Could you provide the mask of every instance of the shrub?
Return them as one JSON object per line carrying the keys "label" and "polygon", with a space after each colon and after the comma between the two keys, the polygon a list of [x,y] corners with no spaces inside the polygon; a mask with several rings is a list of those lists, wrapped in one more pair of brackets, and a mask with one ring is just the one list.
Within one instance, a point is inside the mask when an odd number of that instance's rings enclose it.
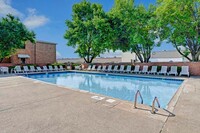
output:
{"label": "shrub", "polygon": [[158,72],[161,71],[161,66],[157,66],[157,70]]}
{"label": "shrub", "polygon": [[62,63],[55,62],[55,63],[49,65],[57,66],[61,65],[64,66],[66,64]]}
{"label": "shrub", "polygon": [[181,71],[181,67],[178,66],[177,69],[178,73],[182,72]]}

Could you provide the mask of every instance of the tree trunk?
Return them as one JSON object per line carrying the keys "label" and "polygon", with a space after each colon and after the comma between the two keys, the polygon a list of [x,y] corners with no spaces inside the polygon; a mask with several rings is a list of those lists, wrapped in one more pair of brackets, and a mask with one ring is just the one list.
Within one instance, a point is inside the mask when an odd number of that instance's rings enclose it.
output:
{"label": "tree trunk", "polygon": [[187,56],[181,52],[176,43],[173,43],[175,47],[179,54],[181,54],[183,57],[187,58],[191,63],[192,60]]}
{"label": "tree trunk", "polygon": [[144,61],[140,53],[137,52],[139,51],[135,51],[135,53],[142,64]]}
{"label": "tree trunk", "polygon": [[84,61],[87,63],[92,63],[92,62],[94,58],[95,57],[91,57],[91,59],[88,55],[85,59],[84,57]]}
{"label": "tree trunk", "polygon": [[148,46],[144,48],[143,53],[144,54],[142,54],[144,59],[144,63],[148,63],[151,57],[151,46],[150,48],[148,44],[145,45]]}
{"label": "tree trunk", "polygon": [[199,60],[199,54],[197,53],[191,53],[192,58],[192,62],[198,62]]}

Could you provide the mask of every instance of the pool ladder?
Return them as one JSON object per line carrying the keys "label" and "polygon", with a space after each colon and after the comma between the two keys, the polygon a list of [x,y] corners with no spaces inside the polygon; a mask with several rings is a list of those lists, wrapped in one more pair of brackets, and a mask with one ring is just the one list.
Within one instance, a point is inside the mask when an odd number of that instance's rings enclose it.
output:
{"label": "pool ladder", "polygon": [[143,99],[141,94],[139,90],[138,89],[135,95],[134,108],[137,108],[137,104],[138,94],[140,96],[141,100],[141,104],[143,104]]}
{"label": "pool ladder", "polygon": [[155,105],[155,101],[157,103],[158,107],[159,108],[160,108],[160,104],[157,97],[155,97],[152,103],[152,108],[151,113],[154,114],[156,113]]}
{"label": "pool ladder", "polygon": [[[152,108],[151,113],[154,114],[156,113],[155,105],[155,101],[160,109],[160,104],[158,99],[159,98],[155,97],[152,103]],[[138,89],[135,95],[134,108],[137,108],[137,104],[138,94],[140,96],[141,100],[141,104],[143,104],[143,99],[141,94],[139,90]]]}

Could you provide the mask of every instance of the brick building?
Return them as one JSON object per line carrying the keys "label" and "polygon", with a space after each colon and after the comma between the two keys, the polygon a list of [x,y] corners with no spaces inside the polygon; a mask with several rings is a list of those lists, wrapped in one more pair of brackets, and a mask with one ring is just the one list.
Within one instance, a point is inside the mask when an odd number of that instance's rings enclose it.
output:
{"label": "brick building", "polygon": [[40,65],[47,64],[51,64],[56,62],[56,45],[55,43],[40,41],[36,41],[36,44],[33,44],[29,42],[25,45],[24,49],[18,49],[17,52],[8,59],[6,59],[2,62],[7,63],[11,63],[12,65],[23,64],[35,64]]}

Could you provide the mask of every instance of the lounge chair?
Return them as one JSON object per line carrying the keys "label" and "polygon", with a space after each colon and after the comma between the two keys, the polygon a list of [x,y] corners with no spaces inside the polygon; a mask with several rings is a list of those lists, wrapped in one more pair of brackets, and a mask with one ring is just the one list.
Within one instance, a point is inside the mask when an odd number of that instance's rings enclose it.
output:
{"label": "lounge chair", "polygon": [[9,73],[9,68],[7,67],[0,67],[0,72],[4,74],[7,73],[5,74]]}
{"label": "lounge chair", "polygon": [[92,66],[90,64],[87,69],[89,71],[90,71]]}
{"label": "lounge chair", "polygon": [[146,66],[143,66],[143,68],[141,72],[139,72],[144,74],[148,73],[148,66],[144,65]]}
{"label": "lounge chair", "polygon": [[120,73],[123,72],[124,72],[124,65],[121,65],[119,70],[115,71]]}
{"label": "lounge chair", "polygon": [[61,71],[64,71],[65,70],[61,64],[59,67],[60,72]]}
{"label": "lounge chair", "polygon": [[123,71],[126,73],[131,73],[131,65],[128,65],[126,69],[126,70]]}
{"label": "lounge chair", "polygon": [[42,68],[38,66],[37,68],[36,66],[37,72],[42,72],[44,70],[40,69]]}
{"label": "lounge chair", "polygon": [[171,66],[171,68],[169,72],[168,71],[168,75],[173,75],[177,76],[178,74],[177,70],[177,66]]}
{"label": "lounge chair", "polygon": [[154,74],[154,76],[157,72],[157,66],[152,66],[150,72],[149,70],[148,74]]}
{"label": "lounge chair", "polygon": [[54,71],[53,67],[52,66],[48,66],[49,70],[48,68],[49,71]]}
{"label": "lounge chair", "polygon": [[58,66],[54,66],[54,70],[57,71],[59,71]]}
{"label": "lounge chair", "polygon": [[183,66],[181,67],[181,71],[179,75],[179,76],[186,75],[189,77],[190,76],[189,71],[189,66]]}
{"label": "lounge chair", "polygon": [[75,66],[75,70],[81,70],[80,67],[81,66]]}
{"label": "lounge chair", "polygon": [[34,66],[30,66],[30,71],[32,72],[36,72],[36,70]]}
{"label": "lounge chair", "polygon": [[106,67],[108,66],[103,66],[101,70],[99,71],[105,72],[106,71]]}
{"label": "lounge chair", "polygon": [[48,66],[43,66],[43,71],[48,71],[50,70],[46,67]]}
{"label": "lounge chair", "polygon": [[67,66],[67,70],[71,70],[71,66]]}
{"label": "lounge chair", "polygon": [[99,65],[97,69],[97,71],[101,71],[101,65]]}
{"label": "lounge chair", "polygon": [[140,73],[140,66],[138,65],[136,65],[133,71],[130,72],[134,73]]}
{"label": "lounge chair", "polygon": [[14,73],[23,73],[24,72],[21,68],[20,66],[15,66],[14,71]]}
{"label": "lounge chair", "polygon": [[112,72],[117,72],[118,70],[118,65],[115,65],[113,70],[110,71]]}
{"label": "lounge chair", "polygon": [[167,73],[167,66],[162,66],[161,69],[157,74],[160,74],[158,75],[162,74],[166,75]]}
{"label": "lounge chair", "polygon": [[93,65],[91,70],[94,71],[96,71],[96,65]]}
{"label": "lounge chair", "polygon": [[105,72],[111,72],[112,70],[112,65],[110,65],[109,64],[108,69],[105,70]]}
{"label": "lounge chair", "polygon": [[29,68],[27,67],[29,66],[23,66],[24,73],[25,72],[30,72]]}

